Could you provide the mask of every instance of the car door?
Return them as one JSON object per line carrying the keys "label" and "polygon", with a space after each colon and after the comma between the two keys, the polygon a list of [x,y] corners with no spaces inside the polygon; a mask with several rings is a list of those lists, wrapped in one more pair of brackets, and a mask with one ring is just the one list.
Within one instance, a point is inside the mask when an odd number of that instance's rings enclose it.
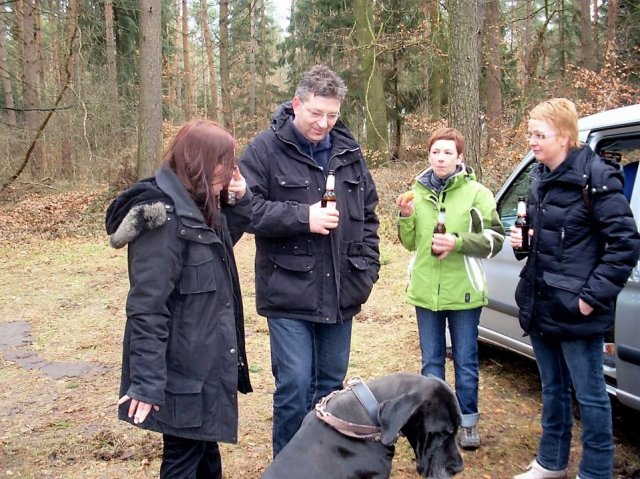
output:
{"label": "car door", "polygon": [[[514,297],[519,275],[524,263],[516,260],[509,240],[504,243],[502,251],[492,259],[483,262],[489,290],[489,305],[483,309],[479,327],[479,336],[481,340],[490,343],[509,349],[533,358],[533,353],[528,336],[524,336],[518,320],[518,311]],[[498,211],[505,230],[509,235],[509,228],[515,223],[518,196],[527,196],[530,182],[530,174],[535,162],[533,154],[529,153],[505,183],[503,187],[496,196]]]}

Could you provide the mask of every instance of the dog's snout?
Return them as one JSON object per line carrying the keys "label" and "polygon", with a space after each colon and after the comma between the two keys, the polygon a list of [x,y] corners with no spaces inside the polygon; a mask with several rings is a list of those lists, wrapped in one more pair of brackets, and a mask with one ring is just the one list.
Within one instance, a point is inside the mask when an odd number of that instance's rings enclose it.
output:
{"label": "dog's snout", "polygon": [[453,476],[454,475],[461,472],[464,468],[464,462],[461,456],[459,456],[459,457],[456,461],[452,461],[448,466],[448,470],[449,474]]}

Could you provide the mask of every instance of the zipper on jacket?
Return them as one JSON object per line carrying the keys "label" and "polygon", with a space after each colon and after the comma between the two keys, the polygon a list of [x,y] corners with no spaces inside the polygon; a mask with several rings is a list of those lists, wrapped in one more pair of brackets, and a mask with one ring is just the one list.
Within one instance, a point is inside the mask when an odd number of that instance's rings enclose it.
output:
{"label": "zipper on jacket", "polygon": [[561,261],[563,256],[564,249],[565,233],[565,228],[564,226],[560,228],[560,245],[558,249],[558,255],[557,257],[558,261]]}

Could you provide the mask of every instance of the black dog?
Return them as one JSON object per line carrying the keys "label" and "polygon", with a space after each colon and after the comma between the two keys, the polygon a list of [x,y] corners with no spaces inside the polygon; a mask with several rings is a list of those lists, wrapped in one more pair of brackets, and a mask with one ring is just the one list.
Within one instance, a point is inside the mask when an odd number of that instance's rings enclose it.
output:
{"label": "black dog", "polygon": [[456,441],[456,437],[461,418],[458,404],[452,389],[443,380],[407,373],[395,373],[366,383],[367,388],[360,384],[358,389],[349,387],[326,398],[306,416],[298,432],[264,472],[262,479],[310,479],[389,478],[395,442],[400,434],[405,436],[415,452],[417,472],[423,477],[434,479],[448,479],[463,469],[463,462]]}

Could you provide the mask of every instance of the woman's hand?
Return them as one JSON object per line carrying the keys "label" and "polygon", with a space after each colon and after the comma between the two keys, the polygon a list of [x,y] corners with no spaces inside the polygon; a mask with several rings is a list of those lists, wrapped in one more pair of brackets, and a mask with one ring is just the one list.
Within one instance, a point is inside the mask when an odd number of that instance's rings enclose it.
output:
{"label": "woman's hand", "polygon": [[[510,226],[510,240],[512,248],[520,248],[522,245],[522,230],[514,226]],[[529,238],[533,237],[534,232],[533,229],[529,229]]]}
{"label": "woman's hand", "polygon": [[578,300],[578,304],[580,312],[582,315],[587,316],[591,314],[594,310],[594,308],[583,300],[583,299],[579,298]]}
{"label": "woman's hand", "polygon": [[120,405],[130,400],[131,402],[128,413],[129,418],[134,417],[134,424],[139,424],[143,422],[146,418],[150,412],[152,407],[155,411],[159,411],[159,406],[147,403],[130,398],[128,395],[123,395],[119,400],[117,404]]}
{"label": "woman's hand", "polygon": [[412,215],[414,210],[414,201],[415,195],[413,191],[407,191],[398,196],[396,200],[396,204],[400,210],[400,215],[404,217]]}
{"label": "woman's hand", "polygon": [[233,172],[232,177],[227,187],[227,191],[235,193],[237,199],[241,199],[245,195],[247,187],[246,181],[240,172],[239,168],[235,165]]}
{"label": "woman's hand", "polygon": [[453,234],[447,233],[443,234],[437,233],[432,236],[432,248],[433,252],[437,253],[437,258],[440,260],[444,259],[455,248],[456,238]]}

